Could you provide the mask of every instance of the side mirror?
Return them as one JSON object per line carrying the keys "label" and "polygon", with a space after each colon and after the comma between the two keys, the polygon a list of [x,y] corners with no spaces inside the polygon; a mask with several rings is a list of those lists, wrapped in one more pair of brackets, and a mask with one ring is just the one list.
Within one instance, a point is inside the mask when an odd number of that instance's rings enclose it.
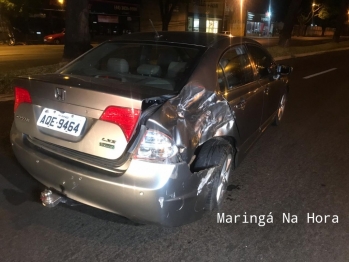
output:
{"label": "side mirror", "polygon": [[290,66],[284,65],[278,65],[277,68],[277,74],[282,75],[289,75],[293,70],[294,69]]}

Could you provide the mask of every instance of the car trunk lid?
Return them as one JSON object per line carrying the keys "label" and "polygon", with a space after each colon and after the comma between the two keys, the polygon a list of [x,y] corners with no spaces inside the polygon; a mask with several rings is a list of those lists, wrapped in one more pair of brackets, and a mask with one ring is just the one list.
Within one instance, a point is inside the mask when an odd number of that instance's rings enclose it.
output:
{"label": "car trunk lid", "polygon": [[29,136],[48,143],[98,157],[110,159],[117,159],[122,156],[133,134],[141,113],[142,100],[169,92],[165,90],[156,90],[152,88],[145,89],[135,84],[116,81],[108,79],[102,81],[83,77],[74,77],[55,74],[16,79],[16,86],[28,92],[32,103],[25,102],[19,105],[15,113],[15,126],[23,133]]}

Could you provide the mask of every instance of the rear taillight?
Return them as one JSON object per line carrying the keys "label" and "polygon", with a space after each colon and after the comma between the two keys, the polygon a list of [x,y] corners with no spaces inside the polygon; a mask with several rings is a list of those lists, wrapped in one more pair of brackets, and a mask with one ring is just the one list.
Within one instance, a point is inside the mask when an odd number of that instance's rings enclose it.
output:
{"label": "rear taillight", "polygon": [[113,123],[119,125],[122,130],[125,136],[127,141],[129,141],[132,135],[138,121],[141,111],[137,109],[127,108],[114,106],[110,106],[105,109],[105,110],[101,116],[100,119],[101,120]]}
{"label": "rear taillight", "polygon": [[18,87],[16,87],[14,88],[15,92],[15,96],[14,111],[16,111],[20,104],[25,103],[32,103],[32,101],[29,93],[26,89]]}
{"label": "rear taillight", "polygon": [[139,159],[147,161],[154,161],[160,163],[166,163],[166,160],[174,156],[178,151],[178,149],[174,142],[172,138],[161,132],[155,130],[149,129],[144,135],[133,156],[134,159]]}

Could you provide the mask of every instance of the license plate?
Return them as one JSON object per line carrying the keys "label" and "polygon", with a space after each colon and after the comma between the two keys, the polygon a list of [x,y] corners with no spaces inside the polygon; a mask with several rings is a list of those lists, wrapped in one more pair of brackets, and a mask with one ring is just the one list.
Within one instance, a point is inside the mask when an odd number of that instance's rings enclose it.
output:
{"label": "license plate", "polygon": [[45,108],[42,112],[37,122],[37,126],[43,127],[45,128],[74,136],[78,136],[80,135],[87,118],[68,113],[64,113],[53,109]]}

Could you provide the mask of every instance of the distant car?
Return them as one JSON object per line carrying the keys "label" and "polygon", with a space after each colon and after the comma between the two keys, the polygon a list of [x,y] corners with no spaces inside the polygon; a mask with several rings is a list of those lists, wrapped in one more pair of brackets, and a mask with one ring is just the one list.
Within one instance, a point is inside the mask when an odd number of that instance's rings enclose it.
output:
{"label": "distant car", "polygon": [[62,44],[64,43],[65,35],[65,30],[62,31],[62,32],[54,34],[44,36],[44,43],[47,44],[55,44],[57,45]]}
{"label": "distant car", "polygon": [[13,46],[19,44],[24,44],[22,45],[31,44],[37,44],[41,43],[42,45],[42,40],[43,40],[41,31],[36,31],[30,30],[27,28],[23,30],[19,29],[20,28],[13,27],[10,33],[9,34],[9,38],[8,45]]}
{"label": "distant car", "polygon": [[278,126],[283,116],[288,90],[288,74],[292,71],[291,67],[276,64],[271,55],[258,43],[250,39],[219,34],[188,32],[159,32],[159,34],[149,33],[125,34],[114,41],[108,41],[91,50],[53,74],[17,78],[15,85],[14,121],[11,132],[12,147],[18,160],[29,173],[48,188],[42,192],[41,199],[45,206],[54,206],[63,200],[71,199],[139,221],[170,226],[177,226],[199,219],[205,211],[222,207],[232,170],[240,163],[250,148],[271,122]]}

